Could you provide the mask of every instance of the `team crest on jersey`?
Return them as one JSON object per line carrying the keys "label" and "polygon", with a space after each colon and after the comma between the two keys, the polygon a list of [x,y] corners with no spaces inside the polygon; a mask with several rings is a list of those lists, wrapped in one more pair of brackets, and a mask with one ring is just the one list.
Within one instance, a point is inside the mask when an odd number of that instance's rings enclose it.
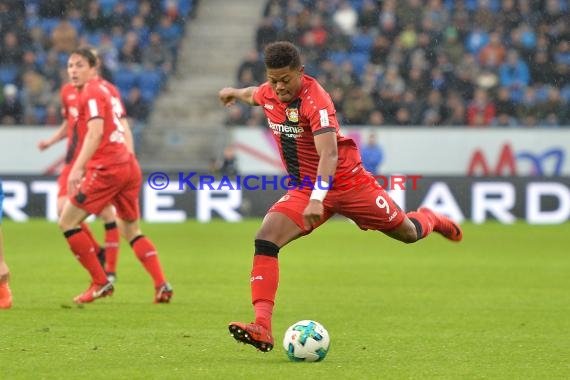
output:
{"label": "team crest on jersey", "polygon": [[298,123],[299,121],[299,113],[297,108],[287,108],[286,111],[286,116],[289,121],[294,123]]}

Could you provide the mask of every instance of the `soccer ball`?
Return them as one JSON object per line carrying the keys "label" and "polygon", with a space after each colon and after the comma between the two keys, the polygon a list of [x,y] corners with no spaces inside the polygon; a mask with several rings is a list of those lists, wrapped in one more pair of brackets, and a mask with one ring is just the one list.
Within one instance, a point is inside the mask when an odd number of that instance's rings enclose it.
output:
{"label": "soccer ball", "polygon": [[307,361],[311,362],[318,361],[322,361],[325,357],[329,349],[330,343],[329,335],[326,329],[318,322],[310,320],[302,320],[291,325],[286,332],[283,341],[283,346],[290,361]]}

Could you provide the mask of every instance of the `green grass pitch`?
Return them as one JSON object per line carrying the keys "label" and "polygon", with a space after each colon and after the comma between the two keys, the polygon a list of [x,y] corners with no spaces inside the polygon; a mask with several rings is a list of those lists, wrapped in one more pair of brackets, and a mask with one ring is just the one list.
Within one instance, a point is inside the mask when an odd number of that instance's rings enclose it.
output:
{"label": "green grass pitch", "polygon": [[[569,225],[543,226],[485,224],[464,226],[465,241],[457,245],[435,235],[415,245],[405,245],[374,232],[362,232],[345,220],[333,220],[308,237],[295,241],[280,252],[281,279],[274,316],[275,350],[265,354],[233,341],[226,328],[231,320],[250,321],[254,317],[250,303],[249,280],[254,234],[261,221],[253,220],[235,224],[222,223],[144,224],[144,231],[157,244],[166,274],[176,291],[171,305],[154,305],[152,283],[126,244],[122,245],[115,296],[79,308],[70,301],[89,284],[87,276],[73,258],[55,223],[36,220],[21,224],[4,221],[6,255],[12,271],[13,309],[0,311],[0,379],[390,379],[570,379],[570,272]],[[331,336],[331,348],[325,361],[318,363],[289,363],[280,342],[287,326],[301,319],[314,319],[324,324]],[[99,222],[91,224],[99,238],[103,234]]]}

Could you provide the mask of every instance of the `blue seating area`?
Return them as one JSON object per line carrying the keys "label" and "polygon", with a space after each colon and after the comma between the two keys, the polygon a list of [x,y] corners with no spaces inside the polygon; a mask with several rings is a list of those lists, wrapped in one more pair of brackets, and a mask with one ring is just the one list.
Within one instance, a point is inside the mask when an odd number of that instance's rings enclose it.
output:
{"label": "blue seating area", "polygon": [[[6,33],[16,35],[16,45],[8,50],[8,58],[0,57],[0,86],[15,84],[19,90],[19,97],[25,109],[24,124],[35,124],[54,123],[53,117],[48,116],[47,109],[59,100],[59,88],[67,80],[65,70],[69,52],[83,44],[96,47],[103,64],[102,74],[117,86],[125,100],[133,88],[139,89],[145,101],[151,106],[175,72],[178,48],[186,29],[187,22],[191,19],[197,0],[91,0],[79,2],[49,2],[38,0],[23,0],[20,6],[8,10],[8,17],[14,20],[13,25],[0,25],[0,41],[4,41]],[[28,83],[22,78],[30,70],[40,74],[44,82],[36,85],[44,90],[49,87],[52,93],[50,104],[33,102],[38,98],[32,94]],[[157,63],[147,51],[157,52],[167,48],[171,54],[165,54],[171,61]],[[150,33],[157,33],[159,40],[152,46],[150,41]],[[17,62],[5,62],[9,58]],[[1,49],[3,57],[7,50]]]}
{"label": "blue seating area", "polygon": [[[567,0],[532,1],[522,0],[503,1],[499,0],[426,1],[408,0],[342,0],[331,2],[308,0],[285,1],[266,0],[266,6],[256,34],[256,44],[261,62],[265,44],[277,40],[288,40],[296,44],[301,51],[306,73],[315,77],[332,95],[339,118],[346,125],[365,123],[372,125],[458,126],[479,127],[570,127],[570,23],[569,4]],[[264,119],[255,112],[243,113],[228,113],[228,125],[263,125]],[[357,105],[349,95],[359,90],[360,86],[368,100]],[[254,67],[248,55],[242,64]],[[320,20],[318,26],[310,20]]]}

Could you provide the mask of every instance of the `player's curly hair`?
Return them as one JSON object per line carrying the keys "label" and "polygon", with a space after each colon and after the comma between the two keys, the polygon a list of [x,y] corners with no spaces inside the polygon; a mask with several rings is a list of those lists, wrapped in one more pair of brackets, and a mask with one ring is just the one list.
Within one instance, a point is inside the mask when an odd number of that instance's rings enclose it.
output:
{"label": "player's curly hair", "polygon": [[293,69],[295,69],[301,66],[299,51],[295,45],[287,41],[279,41],[268,44],[265,48],[264,53],[264,62],[266,67],[270,69],[278,69],[286,67]]}

